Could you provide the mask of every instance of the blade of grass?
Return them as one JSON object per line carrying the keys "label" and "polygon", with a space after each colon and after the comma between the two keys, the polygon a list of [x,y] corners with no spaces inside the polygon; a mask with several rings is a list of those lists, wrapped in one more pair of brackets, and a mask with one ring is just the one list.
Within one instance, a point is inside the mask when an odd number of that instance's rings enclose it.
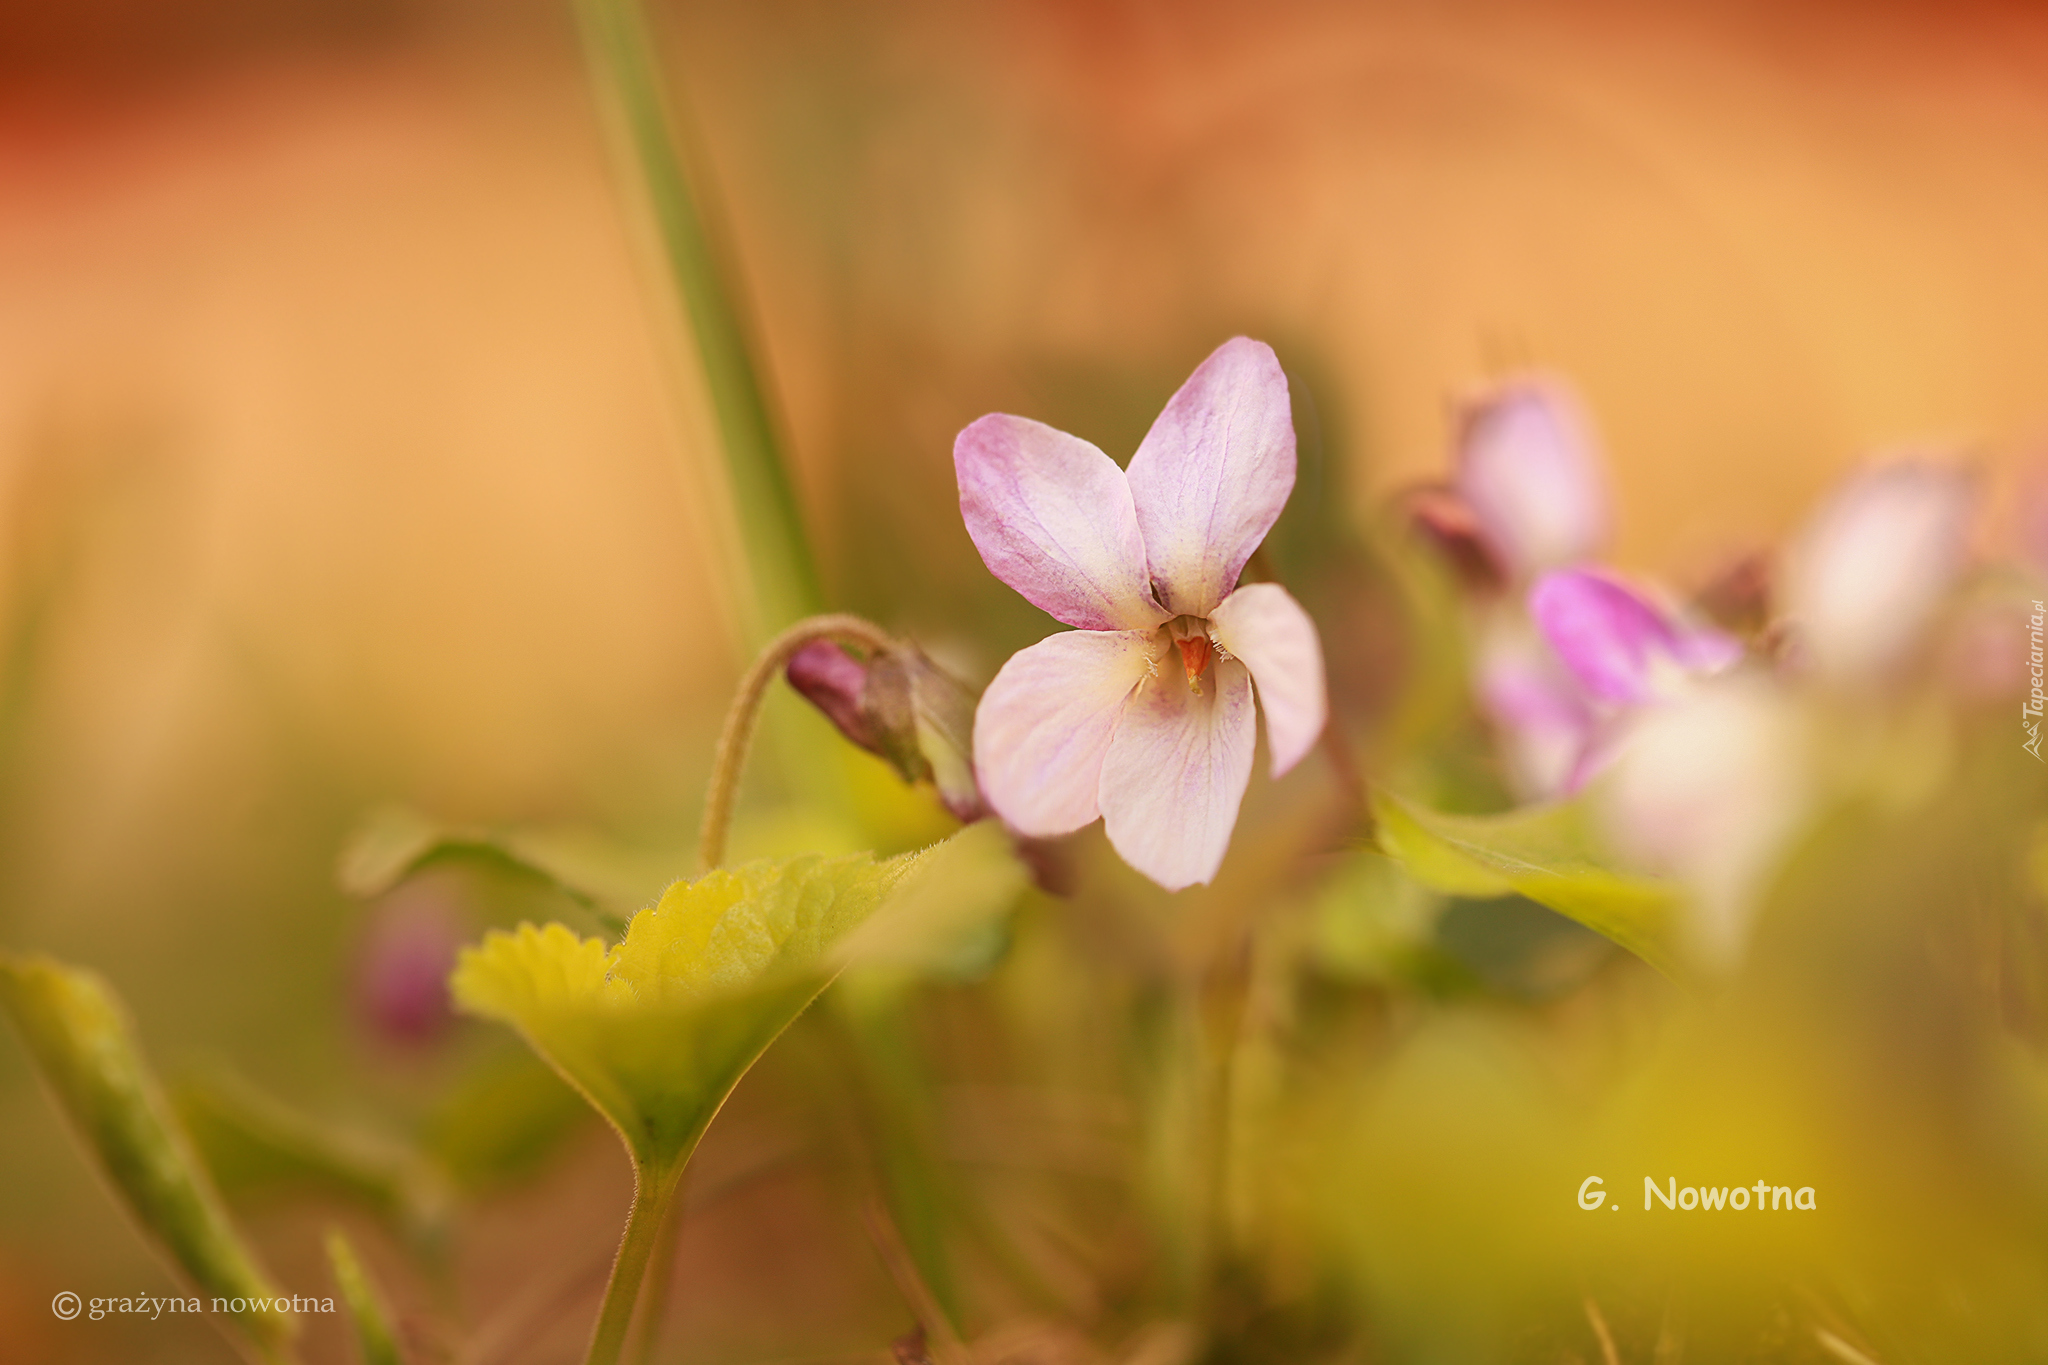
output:
{"label": "blade of grass", "polygon": [[665,97],[663,74],[640,0],[574,0],[596,87],[628,145],[674,290],[686,318],[718,426],[734,514],[740,528],[752,610],[742,610],[744,647],[750,651],[786,623],[820,610],[820,594],[795,492],[775,431],[766,388],[744,324],[735,269],[712,226],[706,180],[701,169],[693,176],[686,154],[691,145],[678,103]]}
{"label": "blade of grass", "polygon": [[363,1365],[406,1365],[398,1344],[398,1335],[387,1304],[342,1232],[337,1229],[329,1229],[324,1240],[333,1275],[353,1324]]}

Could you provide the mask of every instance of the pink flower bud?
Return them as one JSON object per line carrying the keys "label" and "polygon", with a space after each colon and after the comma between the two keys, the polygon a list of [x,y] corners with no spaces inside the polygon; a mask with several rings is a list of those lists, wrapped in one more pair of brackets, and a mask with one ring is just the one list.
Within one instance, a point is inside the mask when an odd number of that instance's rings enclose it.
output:
{"label": "pink flower bud", "polygon": [[1502,588],[1506,574],[1473,510],[1455,490],[1438,484],[1425,484],[1407,490],[1398,497],[1399,508],[1408,529],[1436,552],[1466,590],[1488,594]]}
{"label": "pink flower bud", "polygon": [[790,685],[826,715],[851,743],[888,761],[906,782],[931,781],[946,809],[963,822],[978,820],[986,814],[969,757],[975,701],[972,691],[911,644],[884,650],[864,660],[854,658],[834,642],[819,640],[802,647],[791,659],[785,670]]}

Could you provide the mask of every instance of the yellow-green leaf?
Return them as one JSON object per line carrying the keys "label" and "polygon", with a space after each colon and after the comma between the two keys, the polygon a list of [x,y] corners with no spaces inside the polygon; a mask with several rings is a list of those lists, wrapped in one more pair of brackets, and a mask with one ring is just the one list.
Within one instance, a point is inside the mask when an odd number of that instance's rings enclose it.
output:
{"label": "yellow-green leaf", "polygon": [[993,821],[972,824],[921,853],[915,866],[891,892],[884,912],[872,915],[834,948],[835,957],[870,982],[918,977],[971,978],[986,971],[1005,943],[1006,916],[1029,885],[1029,875],[1007,833]]}
{"label": "yellow-green leaf", "polygon": [[215,1313],[216,1320],[232,1322],[264,1356],[279,1359],[296,1326],[290,1313],[275,1307],[280,1298],[230,1223],[219,1198],[170,1113],[114,991],[99,976],[46,958],[0,954],[0,1000],[13,1018],[51,1092],[136,1220],[203,1294],[249,1305],[243,1311]]}
{"label": "yellow-green leaf", "polygon": [[1434,811],[1383,793],[1373,799],[1380,847],[1423,885],[1450,895],[1479,898],[1519,893],[1598,932],[1668,976],[1684,975],[1680,946],[1685,902],[1680,890],[1669,881],[1613,867],[1599,849],[1580,806],[1570,802],[1528,807],[1498,815],[1468,816]]}
{"label": "yellow-green leaf", "polygon": [[727,1094],[766,1047],[825,986],[843,963],[830,951],[851,929],[866,921],[920,854],[877,862],[865,854],[833,858],[809,855],[719,871],[671,887],[657,905],[635,915],[622,942],[610,947],[558,924],[493,933],[461,956],[450,983],[459,1008],[512,1025],[615,1126],[643,1170],[669,1170],[685,1160]]}

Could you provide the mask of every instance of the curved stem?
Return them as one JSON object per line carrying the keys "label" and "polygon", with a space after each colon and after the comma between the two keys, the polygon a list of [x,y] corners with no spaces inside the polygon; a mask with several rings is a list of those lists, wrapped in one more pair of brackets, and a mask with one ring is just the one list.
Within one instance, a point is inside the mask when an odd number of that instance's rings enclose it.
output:
{"label": "curved stem", "polygon": [[740,776],[768,685],[796,652],[813,641],[826,639],[853,644],[875,653],[896,643],[885,631],[863,618],[848,614],[829,614],[808,618],[793,625],[769,642],[744,675],[722,727],[707,788],[699,841],[699,874],[713,870],[722,863]]}
{"label": "curved stem", "polygon": [[648,1171],[636,1162],[634,1198],[584,1365],[617,1365],[632,1320],[639,1290],[660,1235],[668,1209],[680,1181],[681,1169]]}

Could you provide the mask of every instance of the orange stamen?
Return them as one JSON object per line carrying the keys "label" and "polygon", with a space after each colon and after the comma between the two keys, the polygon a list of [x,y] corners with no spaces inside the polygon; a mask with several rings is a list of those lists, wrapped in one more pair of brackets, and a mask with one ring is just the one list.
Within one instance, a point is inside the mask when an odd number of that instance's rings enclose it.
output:
{"label": "orange stamen", "polygon": [[1195,695],[1201,695],[1200,677],[1207,668],[1212,655],[1212,645],[1205,633],[1177,640],[1188,682]]}

